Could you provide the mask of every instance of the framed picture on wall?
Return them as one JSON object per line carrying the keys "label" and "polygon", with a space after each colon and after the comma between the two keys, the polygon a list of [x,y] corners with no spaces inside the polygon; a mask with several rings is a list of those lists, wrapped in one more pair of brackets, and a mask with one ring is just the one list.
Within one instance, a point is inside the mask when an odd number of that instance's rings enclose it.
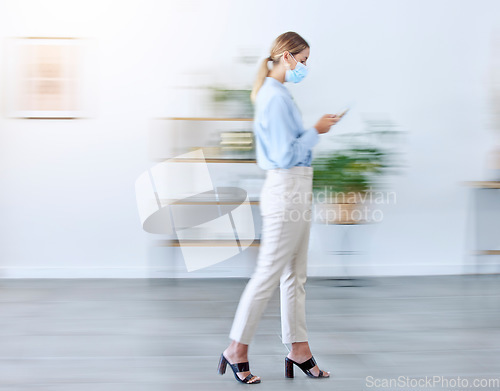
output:
{"label": "framed picture on wall", "polygon": [[85,118],[95,116],[95,95],[96,89],[94,65],[93,44],[92,40],[87,38],[55,37],[7,37],[5,48],[5,83],[6,87],[3,99],[6,116],[12,118],[47,119],[68,119]]}

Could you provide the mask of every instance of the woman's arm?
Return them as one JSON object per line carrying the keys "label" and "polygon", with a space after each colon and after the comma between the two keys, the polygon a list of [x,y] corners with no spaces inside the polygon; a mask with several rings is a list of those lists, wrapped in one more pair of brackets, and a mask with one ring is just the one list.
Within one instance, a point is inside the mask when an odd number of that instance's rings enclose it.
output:
{"label": "woman's arm", "polygon": [[268,150],[268,156],[279,168],[291,168],[308,157],[309,152],[319,141],[319,134],[314,126],[306,130],[298,137],[295,136],[294,131],[298,126],[302,127],[302,124],[296,124],[290,105],[294,103],[279,94],[271,98],[266,108],[267,112],[265,126],[268,132],[266,146]]}

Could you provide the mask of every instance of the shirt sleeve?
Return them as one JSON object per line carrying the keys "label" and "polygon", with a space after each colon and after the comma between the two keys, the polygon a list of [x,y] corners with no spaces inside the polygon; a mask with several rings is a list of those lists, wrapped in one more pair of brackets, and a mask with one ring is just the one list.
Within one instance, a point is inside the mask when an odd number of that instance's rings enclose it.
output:
{"label": "shirt sleeve", "polygon": [[304,126],[295,122],[290,104],[282,95],[276,95],[269,101],[267,109],[267,141],[268,157],[280,168],[290,168],[307,158],[311,150],[319,141],[319,135],[316,129],[312,127],[306,130],[298,137],[295,135],[297,127]]}

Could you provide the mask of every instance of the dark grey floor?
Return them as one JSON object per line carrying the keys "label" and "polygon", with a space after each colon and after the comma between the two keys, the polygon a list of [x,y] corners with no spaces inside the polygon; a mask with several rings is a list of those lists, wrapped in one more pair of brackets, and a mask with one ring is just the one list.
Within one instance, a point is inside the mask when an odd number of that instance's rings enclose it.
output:
{"label": "dark grey floor", "polygon": [[[244,385],[236,382],[229,367],[225,376],[216,375],[218,357],[229,341],[228,334],[239,298],[247,280],[240,279],[174,280],[158,279],[0,280],[0,390],[122,391],[137,390],[230,390],[242,387],[264,390],[283,390],[444,389],[459,389],[452,387],[375,387],[374,381],[382,382],[407,376],[411,385],[422,376],[442,376],[451,381],[459,376],[471,382],[475,379],[500,379],[500,288],[498,275],[477,276],[401,277],[367,279],[356,283],[358,287],[339,287],[339,281],[309,278],[307,285],[307,306],[310,343],[320,367],[333,372],[331,379],[310,379],[296,370],[295,380],[285,379],[283,363],[288,348],[281,343],[278,290],[269,304],[250,349],[251,371],[264,379],[259,385]],[[485,390],[500,389],[498,384],[479,388]]]}

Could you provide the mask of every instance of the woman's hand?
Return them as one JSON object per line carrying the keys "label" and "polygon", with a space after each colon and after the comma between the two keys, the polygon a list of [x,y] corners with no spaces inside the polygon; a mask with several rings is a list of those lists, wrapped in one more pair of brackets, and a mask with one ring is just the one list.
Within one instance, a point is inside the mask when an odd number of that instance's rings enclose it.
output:
{"label": "woman's hand", "polygon": [[315,127],[319,134],[327,133],[333,125],[337,123],[340,119],[340,117],[336,114],[324,114],[320,119],[314,127]]}

